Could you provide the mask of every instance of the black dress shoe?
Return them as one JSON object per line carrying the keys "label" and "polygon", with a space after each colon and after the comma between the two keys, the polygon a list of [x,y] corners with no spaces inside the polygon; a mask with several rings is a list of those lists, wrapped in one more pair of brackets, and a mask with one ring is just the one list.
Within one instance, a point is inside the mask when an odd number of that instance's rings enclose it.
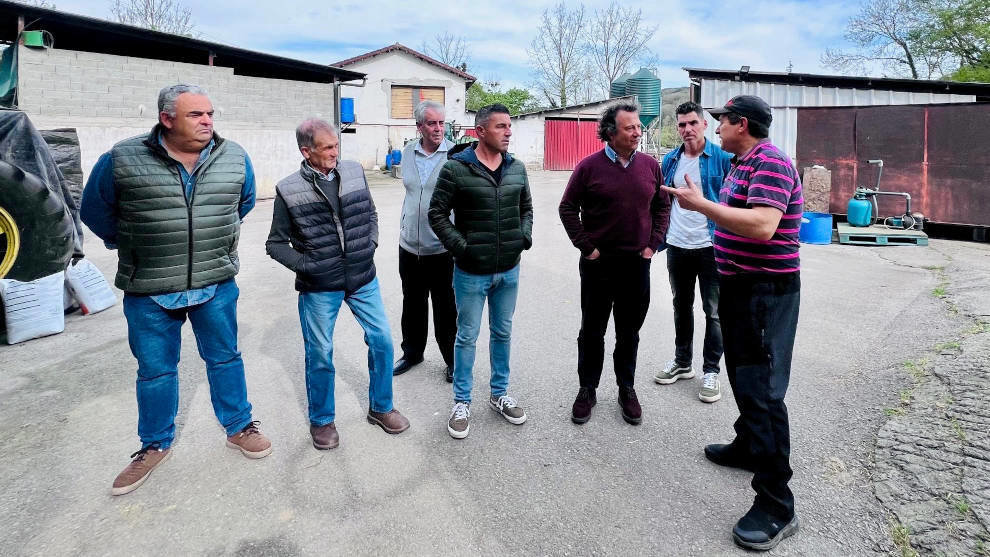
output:
{"label": "black dress shoe", "polygon": [[394,376],[400,375],[410,370],[414,366],[422,362],[424,358],[421,356],[418,358],[411,358],[404,356],[394,364],[393,373]]}
{"label": "black dress shoe", "polygon": [[799,522],[796,514],[789,520],[779,519],[759,509],[754,506],[737,522],[732,531],[733,539],[737,545],[749,549],[761,551],[767,551],[777,546],[780,541],[796,533],[799,528]]}
{"label": "black dress shoe", "polygon": [[447,365],[445,369],[445,374],[446,382],[451,383],[453,382],[453,366],[449,365]]}
{"label": "black dress shoe", "polygon": [[704,450],[706,458],[712,462],[721,466],[737,468],[751,472],[755,472],[755,465],[734,442],[728,444],[711,444],[706,446]]}

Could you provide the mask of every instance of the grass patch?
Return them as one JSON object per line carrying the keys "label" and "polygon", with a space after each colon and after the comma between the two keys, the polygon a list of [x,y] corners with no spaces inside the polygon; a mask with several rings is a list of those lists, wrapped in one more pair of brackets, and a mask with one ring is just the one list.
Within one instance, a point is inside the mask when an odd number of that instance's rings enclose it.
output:
{"label": "grass patch", "polygon": [[967,328],[966,334],[972,335],[975,334],[981,334],[990,331],[990,324],[983,322],[977,322],[977,323],[968,329]]}
{"label": "grass patch", "polygon": [[920,381],[927,373],[926,369],[925,369],[929,362],[928,358],[922,358],[916,361],[905,361],[903,365],[906,371],[916,380]]}
{"label": "grass patch", "polygon": [[910,529],[896,520],[891,520],[891,535],[893,543],[900,553],[901,557],[918,557],[918,552],[911,547],[910,536]]}
{"label": "grass patch", "polygon": [[933,296],[940,298],[944,298],[946,295],[946,291],[945,284],[940,284],[935,287],[932,291]]}
{"label": "grass patch", "polygon": [[886,416],[891,417],[903,415],[906,412],[901,408],[885,408],[883,411]]}
{"label": "grass patch", "polygon": [[965,432],[961,425],[955,417],[950,419],[951,426],[957,438],[961,441],[965,441],[966,437]]}
{"label": "grass patch", "polygon": [[952,502],[955,509],[961,516],[965,516],[969,514],[971,508],[970,504],[964,496],[960,496]]}
{"label": "grass patch", "polygon": [[977,540],[976,545],[976,549],[979,555],[986,556],[990,557],[990,552],[987,548],[985,542],[982,540]]}
{"label": "grass patch", "polygon": [[907,405],[911,402],[912,396],[912,389],[904,389],[899,392],[899,397],[902,405]]}
{"label": "grass patch", "polygon": [[940,265],[929,265],[922,268],[932,271],[944,271],[944,266]]}
{"label": "grass patch", "polygon": [[962,345],[957,341],[948,341],[946,342],[940,343],[935,346],[936,351],[954,350],[958,350]]}

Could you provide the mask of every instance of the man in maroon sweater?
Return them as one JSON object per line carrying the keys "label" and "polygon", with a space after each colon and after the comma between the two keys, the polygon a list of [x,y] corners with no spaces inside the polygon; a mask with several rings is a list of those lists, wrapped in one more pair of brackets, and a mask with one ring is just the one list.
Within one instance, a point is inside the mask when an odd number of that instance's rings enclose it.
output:
{"label": "man in maroon sweater", "polygon": [[559,206],[560,218],[572,242],[581,252],[580,261],[582,323],[578,339],[578,371],[580,387],[572,409],[572,422],[579,424],[587,423],[594,405],[604,361],[604,338],[610,314],[614,315],[616,342],[613,361],[619,392],[618,398],[624,420],[633,425],[641,423],[641,410],[634,388],[634,379],[640,330],[648,310],[650,294],[650,260],[665,238],[671,206],[670,196],[657,188],[662,181],[659,163],[649,155],[636,152],[642,132],[637,104],[620,103],[607,108],[599,122],[598,135],[607,144],[603,149],[583,159],[576,167],[568,183]]}

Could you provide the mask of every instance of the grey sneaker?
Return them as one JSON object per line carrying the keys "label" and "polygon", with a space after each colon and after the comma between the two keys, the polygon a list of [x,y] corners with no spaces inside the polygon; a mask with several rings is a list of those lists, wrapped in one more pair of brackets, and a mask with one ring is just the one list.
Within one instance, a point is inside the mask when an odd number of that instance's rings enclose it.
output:
{"label": "grey sneaker", "polygon": [[718,377],[718,373],[704,373],[702,385],[698,395],[700,400],[707,403],[712,403],[721,399],[720,383]]}
{"label": "grey sneaker", "polygon": [[527,418],[525,411],[521,407],[517,406],[516,402],[512,397],[505,395],[497,397],[492,395],[489,400],[490,405],[495,411],[499,413],[508,421],[513,424],[518,425],[523,424]]}
{"label": "grey sneaker", "polygon": [[684,366],[678,365],[675,360],[668,361],[662,370],[656,373],[654,380],[657,384],[671,384],[675,382],[679,379],[688,379],[696,377],[693,369],[690,365]]}
{"label": "grey sneaker", "polygon": [[470,410],[469,403],[461,402],[455,402],[450,414],[447,427],[449,434],[456,439],[462,439],[467,437],[469,433],[469,424]]}

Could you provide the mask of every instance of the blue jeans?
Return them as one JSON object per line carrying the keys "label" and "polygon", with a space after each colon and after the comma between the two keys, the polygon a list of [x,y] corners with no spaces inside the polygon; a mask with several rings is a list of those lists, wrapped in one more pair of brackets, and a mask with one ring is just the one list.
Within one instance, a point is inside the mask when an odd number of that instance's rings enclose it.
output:
{"label": "blue jeans", "polygon": [[217,418],[229,435],[236,434],[250,423],[252,406],[248,401],[243,362],[237,347],[236,307],[239,291],[233,279],[218,283],[214,297],[204,303],[179,309],[165,310],[149,296],[124,295],[123,308],[128,327],[128,339],[131,350],[138,362],[136,387],[138,410],[138,432],[143,448],[157,442],[161,448],[168,448],[174,440],[175,428],[174,422],[178,407],[178,366],[181,344],[181,328],[187,317],[191,323],[201,358],[205,361],[212,404]]}
{"label": "blue jeans", "polygon": [[715,260],[713,247],[693,249],[685,249],[669,245],[667,249],[667,266],[673,299],[673,307],[675,330],[675,362],[680,366],[691,366],[693,357],[695,283],[697,279],[701,295],[702,307],[706,317],[706,326],[703,347],[703,373],[719,373],[719,364],[723,351],[722,331],[718,313],[719,293],[719,279]]}
{"label": "blue jeans", "polygon": [[303,292],[299,294],[298,306],[305,348],[305,370],[310,423],[314,426],[321,426],[333,422],[335,418],[334,387],[335,369],[332,362],[333,348],[332,337],[336,319],[342,304],[346,303],[364,331],[364,339],[367,346],[370,379],[369,390],[369,405],[371,411],[384,413],[393,410],[392,371],[393,348],[390,329],[377,278],[350,294],[342,290],[323,292]]}
{"label": "blue jeans", "polygon": [[476,348],[475,347],[480,328],[480,321],[487,297],[489,307],[491,387],[491,394],[497,397],[506,394],[509,381],[510,342],[512,321],[518,292],[519,264],[508,271],[485,275],[470,274],[454,266],[453,285],[457,310],[457,331],[454,348],[453,393],[455,402],[471,402],[471,395]]}

